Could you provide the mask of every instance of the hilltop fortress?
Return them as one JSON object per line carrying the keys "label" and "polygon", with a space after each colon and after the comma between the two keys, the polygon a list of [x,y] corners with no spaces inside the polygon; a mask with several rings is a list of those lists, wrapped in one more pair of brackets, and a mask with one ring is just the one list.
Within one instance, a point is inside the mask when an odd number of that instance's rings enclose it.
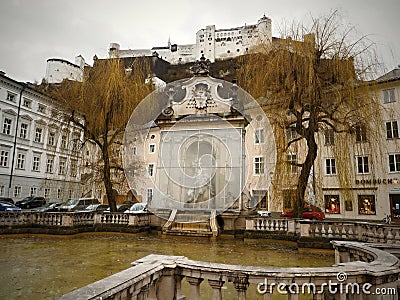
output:
{"label": "hilltop fortress", "polygon": [[213,62],[217,60],[222,60],[235,57],[246,54],[250,48],[260,43],[272,43],[272,37],[271,20],[264,15],[255,25],[245,25],[240,27],[225,29],[216,29],[215,25],[206,26],[206,29],[200,29],[196,34],[196,43],[184,45],[171,44],[169,40],[167,47],[154,47],[150,49],[138,49],[134,50],[128,49],[127,50],[121,49],[119,43],[111,43],[109,49],[109,57],[118,57],[122,58],[133,57],[156,56],[172,64],[176,64],[194,62],[203,56]]}

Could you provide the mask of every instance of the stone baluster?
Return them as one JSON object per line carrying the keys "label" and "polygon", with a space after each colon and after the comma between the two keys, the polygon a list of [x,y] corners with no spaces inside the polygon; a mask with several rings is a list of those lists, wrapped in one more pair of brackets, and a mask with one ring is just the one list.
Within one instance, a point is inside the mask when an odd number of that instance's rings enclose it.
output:
{"label": "stone baluster", "polygon": [[315,236],[316,237],[320,237],[321,235],[320,226],[322,225],[318,224],[315,224],[315,234],[314,232]]}
{"label": "stone baluster", "polygon": [[182,282],[182,278],[183,280],[184,276],[176,274],[175,277],[175,297],[174,299],[178,300],[185,299],[185,297],[182,293],[182,287],[181,289]]}
{"label": "stone baluster", "polygon": [[322,237],[326,237],[326,234],[325,223],[321,223],[321,235]]}
{"label": "stone baluster", "polygon": [[395,234],[394,241],[396,244],[400,244],[400,232],[399,228],[396,227],[394,230],[395,230]]}
{"label": "stone baluster", "polygon": [[353,225],[351,224],[349,224],[348,229],[348,239],[352,240],[353,239],[353,235],[355,235],[355,232],[353,232]]}
{"label": "stone baluster", "polygon": [[388,242],[386,243],[391,244],[395,242],[393,239],[394,237],[392,233],[392,228],[390,227],[388,227],[387,236],[386,235],[387,241]]}
{"label": "stone baluster", "polygon": [[[140,292],[137,296],[137,300],[144,300],[148,299],[149,292],[150,288],[150,283],[149,285],[145,285],[141,287]],[[119,299],[128,299],[127,297],[123,298],[122,297]]]}
{"label": "stone baluster", "polygon": [[212,280],[208,279],[208,282],[209,284],[212,288],[212,300],[222,300],[222,296],[221,289],[224,284],[224,281],[216,280]]}
{"label": "stone baluster", "polygon": [[242,275],[237,276],[239,277],[234,278],[233,284],[237,292],[238,298],[238,300],[246,300],[246,292],[249,285],[248,278],[249,277]]}
{"label": "stone baluster", "polygon": [[332,224],[329,223],[328,226],[328,231],[327,232],[328,238],[333,238]]}
{"label": "stone baluster", "polygon": [[378,227],[379,237],[379,242],[384,243],[388,241],[385,241],[385,235],[384,233],[385,229],[384,227],[380,227],[379,229]]}
{"label": "stone baluster", "polygon": [[190,285],[190,299],[197,300],[201,300],[200,291],[200,285],[203,280],[203,278],[189,277],[188,275],[186,278],[187,281]]}

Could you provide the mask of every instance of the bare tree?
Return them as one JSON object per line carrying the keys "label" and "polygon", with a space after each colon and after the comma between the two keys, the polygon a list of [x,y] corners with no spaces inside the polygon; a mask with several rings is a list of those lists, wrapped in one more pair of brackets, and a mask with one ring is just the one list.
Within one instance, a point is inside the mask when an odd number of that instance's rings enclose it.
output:
{"label": "bare tree", "polygon": [[120,143],[127,122],[131,114],[139,102],[153,90],[152,83],[146,84],[145,80],[150,72],[149,64],[143,59],[136,59],[128,72],[125,67],[122,60],[118,59],[95,60],[93,67],[86,72],[83,82],[65,81],[54,89],[52,89],[53,96],[60,100],[69,112],[69,120],[83,130],[85,139],[92,141],[100,150],[99,166],[109,205],[112,211],[116,211],[116,202],[112,174],[123,172],[121,159],[113,159],[115,149]]}
{"label": "bare tree", "polygon": [[[270,117],[276,132],[284,132],[290,128],[295,134],[291,138],[275,135],[278,148],[278,164],[284,162],[300,169],[297,180],[293,205],[296,217],[301,217],[305,201],[305,197],[308,181],[318,153],[317,135],[330,128],[335,134],[358,134],[370,131],[380,109],[373,92],[373,86],[366,83],[373,73],[376,62],[372,43],[364,36],[358,38],[354,28],[344,26],[341,22],[338,12],[334,11],[327,16],[313,18],[309,27],[296,23],[285,29],[282,37],[266,47],[256,49],[256,52],[244,58],[238,74],[239,84],[256,98],[260,99],[266,112]],[[285,155],[290,148],[303,142],[306,156],[299,162],[285,160]],[[278,176],[288,176],[282,168],[277,168]]]}

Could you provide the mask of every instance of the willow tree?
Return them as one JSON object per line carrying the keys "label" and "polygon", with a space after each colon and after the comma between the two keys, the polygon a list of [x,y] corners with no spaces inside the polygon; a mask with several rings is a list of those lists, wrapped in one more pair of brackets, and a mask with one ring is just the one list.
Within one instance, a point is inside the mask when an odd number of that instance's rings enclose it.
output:
{"label": "willow tree", "polygon": [[116,201],[112,178],[113,172],[122,170],[122,165],[117,160],[113,159],[113,151],[120,142],[127,123],[131,114],[139,102],[153,90],[153,85],[144,82],[151,71],[146,60],[137,58],[129,68],[125,67],[122,59],[95,60],[93,67],[87,71],[82,82],[70,81],[65,81],[51,92],[61,102],[69,113],[68,120],[83,130],[85,139],[91,141],[98,147],[100,155],[98,169],[101,170],[101,175],[111,211],[116,211]]}
{"label": "willow tree", "polygon": [[[272,45],[262,45],[253,53],[244,58],[238,72],[238,83],[252,94],[256,99],[260,99],[266,112],[271,118],[271,122],[276,131],[284,132],[289,129],[296,133],[289,138],[275,135],[277,144],[282,146],[277,162],[285,160],[284,156],[291,147],[303,143],[304,155],[299,161],[286,161],[299,169],[295,191],[293,207],[297,217],[302,216],[308,181],[319,151],[317,135],[328,128],[338,134],[353,134],[361,130],[369,131],[369,127],[373,126],[370,121],[379,109],[371,89],[371,85],[366,84],[376,64],[372,43],[364,36],[358,38],[354,28],[345,26],[340,22],[339,13],[335,11],[327,16],[313,18],[310,26],[294,23],[282,33],[282,37],[273,41]],[[283,168],[277,168],[278,176],[288,176]]]}

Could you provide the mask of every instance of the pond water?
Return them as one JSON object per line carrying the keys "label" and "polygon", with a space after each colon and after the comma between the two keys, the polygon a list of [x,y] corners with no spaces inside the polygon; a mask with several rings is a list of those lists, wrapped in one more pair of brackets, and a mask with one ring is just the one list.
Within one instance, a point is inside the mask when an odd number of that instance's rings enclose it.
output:
{"label": "pond water", "polygon": [[334,257],[333,252],[299,252],[294,245],[266,240],[219,239],[215,241],[200,238],[172,237],[163,238],[157,235],[142,235],[107,233],[92,233],[67,236],[37,235],[0,235],[0,299],[51,299],[130,267],[130,263],[149,254],[180,255],[196,260],[234,264],[261,266],[280,266],[285,267],[302,266],[306,267],[327,266],[334,264]]}

